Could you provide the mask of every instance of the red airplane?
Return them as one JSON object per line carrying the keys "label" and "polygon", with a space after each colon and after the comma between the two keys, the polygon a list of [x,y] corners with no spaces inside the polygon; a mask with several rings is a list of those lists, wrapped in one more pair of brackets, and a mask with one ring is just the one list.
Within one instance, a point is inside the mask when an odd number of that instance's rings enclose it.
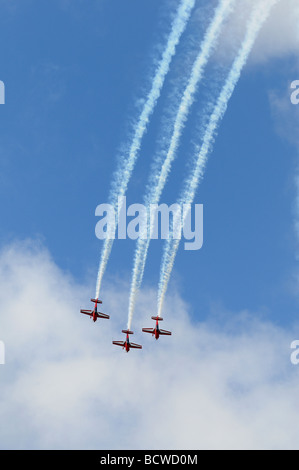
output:
{"label": "red airplane", "polygon": [[156,321],[156,325],[155,328],[143,328],[142,331],[147,333],[151,333],[154,337],[155,335],[156,340],[158,339],[160,335],[169,335],[173,334],[169,331],[164,330],[159,328],[159,321],[163,321],[163,318],[158,316],[156,317],[153,316],[152,319]]}
{"label": "red airplane", "polygon": [[135,343],[130,342],[129,339],[129,335],[132,334],[133,334],[133,332],[127,329],[128,330],[122,330],[122,332],[126,334],[126,341],[113,341],[113,344],[116,345],[123,347],[128,353],[131,348],[134,349],[142,349],[142,346]]}
{"label": "red airplane", "polygon": [[91,299],[91,301],[95,303],[95,307],[93,311],[91,310],[80,310],[81,313],[88,315],[92,318],[94,322],[96,322],[98,318],[110,319],[110,316],[100,312],[98,312],[97,308],[97,304],[103,304],[101,303],[103,302],[98,299]]}

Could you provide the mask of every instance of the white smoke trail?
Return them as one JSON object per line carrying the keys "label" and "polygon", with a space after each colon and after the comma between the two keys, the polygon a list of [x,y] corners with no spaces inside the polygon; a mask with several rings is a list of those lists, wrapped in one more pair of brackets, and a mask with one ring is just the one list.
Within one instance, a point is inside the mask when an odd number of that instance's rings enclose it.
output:
{"label": "white smoke trail", "polygon": [[[124,196],[137,159],[142,139],[146,130],[149,119],[154,109],[161,92],[166,76],[169,70],[171,61],[175,53],[176,48],[185,29],[195,4],[195,0],[182,0],[173,23],[171,31],[161,60],[156,71],[151,90],[147,97],[145,104],[136,126],[133,139],[130,146],[128,157],[122,162],[122,166],[117,171],[112,186],[110,197],[110,204],[117,208],[118,198]],[[112,248],[115,233],[109,233],[105,241],[103,246],[96,285],[96,291],[95,298],[99,297],[102,280]]]}
{"label": "white smoke trail", "polygon": [[[225,114],[229,101],[240,77],[243,68],[246,62],[260,30],[270,13],[271,9],[279,0],[270,0],[262,2],[259,1],[259,5],[255,7],[252,13],[247,26],[245,38],[235,59],[226,81],[218,99],[204,134],[203,141],[199,154],[196,158],[193,169],[185,182],[184,189],[178,202],[180,205],[193,203],[197,187],[203,176],[208,156],[214,141],[216,132],[220,122]],[[160,278],[158,290],[158,315],[161,315],[164,300],[169,280],[173,267],[180,240],[175,240],[170,237],[165,243],[165,247],[163,255],[160,273]]]}
{"label": "white smoke trail", "polygon": [[[182,132],[191,107],[194,101],[196,91],[203,75],[204,70],[209,58],[217,43],[223,24],[231,12],[236,0],[221,0],[215,11],[213,19],[208,28],[201,45],[199,53],[194,63],[188,83],[184,91],[175,120],[171,139],[166,158],[159,162],[158,169],[152,177],[145,198],[145,204],[148,208],[151,204],[158,204],[164,187],[171,169],[171,166],[176,154]],[[130,329],[136,301],[136,297],[142,282],[147,255],[150,242],[150,234],[148,233],[138,239],[134,257],[134,262],[131,287],[129,303],[128,324],[128,328]]]}

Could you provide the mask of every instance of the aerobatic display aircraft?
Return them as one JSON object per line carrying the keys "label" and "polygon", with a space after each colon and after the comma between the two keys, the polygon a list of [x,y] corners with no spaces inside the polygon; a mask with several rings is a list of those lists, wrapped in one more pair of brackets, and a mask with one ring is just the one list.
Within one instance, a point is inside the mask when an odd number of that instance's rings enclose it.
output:
{"label": "aerobatic display aircraft", "polygon": [[127,351],[125,352],[129,352],[130,349],[142,349],[142,346],[138,344],[130,342],[129,339],[129,335],[133,334],[133,332],[127,329],[128,330],[122,330],[122,332],[126,334],[126,341],[115,341],[111,342],[115,345],[117,345],[122,347]]}
{"label": "aerobatic display aircraft", "polygon": [[155,328],[143,328],[142,331],[147,333],[151,333],[154,337],[155,335],[156,340],[158,339],[160,335],[169,335],[173,334],[169,331],[164,330],[159,328],[159,321],[163,321],[163,318],[158,316],[156,317],[153,316],[152,319],[156,321],[156,325]]}
{"label": "aerobatic display aircraft", "polygon": [[88,315],[92,318],[94,322],[96,322],[98,318],[108,319],[111,317],[108,315],[97,311],[97,304],[101,304],[103,302],[98,299],[91,299],[91,301],[95,303],[95,307],[94,310],[80,310],[81,313]]}

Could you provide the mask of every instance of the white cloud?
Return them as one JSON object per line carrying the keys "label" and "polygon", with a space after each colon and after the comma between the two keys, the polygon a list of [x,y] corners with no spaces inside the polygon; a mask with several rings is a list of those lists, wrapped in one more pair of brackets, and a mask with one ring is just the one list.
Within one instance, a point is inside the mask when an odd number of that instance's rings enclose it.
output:
{"label": "white cloud", "polygon": [[111,320],[94,323],[79,313],[79,309],[87,304],[89,289],[76,284],[72,278],[57,267],[45,249],[32,243],[7,246],[0,255],[0,338],[6,345],[6,364],[0,367],[0,436],[1,448],[51,448],[144,449],[275,448],[299,448],[296,432],[299,415],[297,403],[299,377],[297,368],[290,363],[290,344],[296,338],[294,332],[286,332],[270,323],[263,322],[245,312],[239,315],[237,321],[229,317],[226,326],[219,326],[215,320],[205,324],[194,324],[188,314],[188,307],[174,291],[170,297],[165,315],[165,327],[173,330],[173,336],[156,341],[140,332],[142,326],[149,326],[156,293],[147,289],[142,291],[133,323],[136,342],[142,341],[143,350],[124,353],[120,348],[112,347],[111,340],[121,338],[120,329],[126,325],[127,315],[128,287],[124,281],[105,286],[103,293],[103,310],[111,315]]}
{"label": "white cloud", "polygon": [[[274,58],[283,58],[289,55],[297,56],[299,44],[299,5],[297,0],[280,0],[278,4],[274,6],[268,19],[264,25],[260,33],[250,56],[249,63],[254,64],[260,64]],[[235,11],[225,29],[221,41],[221,46],[218,52],[218,58],[220,58],[232,60],[233,56],[229,51],[235,51],[243,37],[246,26],[246,22],[254,5],[261,0],[243,0],[238,2]]]}

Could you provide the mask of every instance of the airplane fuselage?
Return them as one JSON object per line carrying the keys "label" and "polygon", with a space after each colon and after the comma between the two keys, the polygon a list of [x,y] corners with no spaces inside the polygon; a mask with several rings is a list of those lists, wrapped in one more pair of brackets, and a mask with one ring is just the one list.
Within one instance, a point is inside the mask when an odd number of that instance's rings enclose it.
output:
{"label": "airplane fuselage", "polygon": [[127,334],[127,338],[125,342],[125,346],[124,344],[126,352],[129,352],[130,350],[130,346],[129,337]]}
{"label": "airplane fuselage", "polygon": [[154,335],[156,340],[158,340],[160,335],[159,327],[158,322],[157,320],[156,322],[156,327],[154,331]]}

